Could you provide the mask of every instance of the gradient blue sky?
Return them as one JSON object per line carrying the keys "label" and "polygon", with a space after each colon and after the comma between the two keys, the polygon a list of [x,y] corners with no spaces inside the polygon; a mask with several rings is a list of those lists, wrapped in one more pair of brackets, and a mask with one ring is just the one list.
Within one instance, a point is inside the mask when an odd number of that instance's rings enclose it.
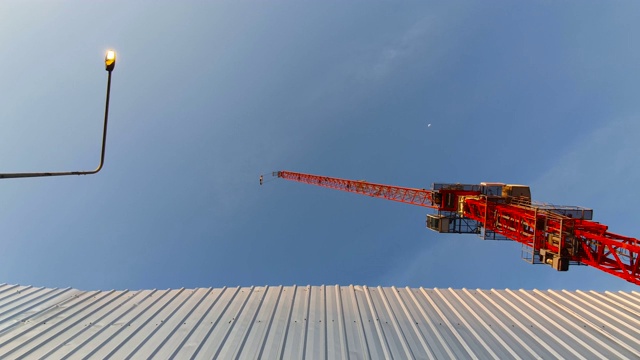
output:
{"label": "gradient blue sky", "polygon": [[442,235],[424,229],[426,209],[279,180],[259,187],[257,175],[283,169],[420,188],[435,182],[468,182],[495,181],[530,184],[535,200],[594,208],[596,218],[618,233],[638,237],[640,133],[638,87],[640,81],[639,4],[632,2],[404,2],[291,2],[23,1],[0,1],[0,172],[81,170],[94,168],[98,162],[106,77],[102,61],[106,48],[117,49],[118,61],[113,76],[111,113],[105,169],[98,176],[0,180],[0,282],[92,290],[296,284],[350,284],[469,288],[542,288],[637,290],[637,286],[587,267],[574,267],[564,273],[522,262],[518,243],[483,241],[472,235]]}

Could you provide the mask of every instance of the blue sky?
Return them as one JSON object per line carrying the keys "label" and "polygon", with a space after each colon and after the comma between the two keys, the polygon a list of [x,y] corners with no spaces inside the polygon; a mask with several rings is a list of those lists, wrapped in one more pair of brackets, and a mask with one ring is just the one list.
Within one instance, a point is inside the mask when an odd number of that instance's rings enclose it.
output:
{"label": "blue sky", "polygon": [[282,169],[422,188],[434,182],[476,183],[490,181],[531,184],[535,200],[594,208],[595,218],[617,233],[638,237],[636,204],[640,201],[638,95],[640,46],[633,36],[640,30],[636,17],[639,5],[629,2],[528,2],[314,2],[145,2],[15,1],[0,2],[0,128],[0,172],[90,170],[98,163],[106,78],[102,57],[109,47],[119,52],[113,79],[106,163],[102,172],[94,176],[9,180],[0,182],[1,282],[29,285],[89,289],[124,289],[306,284],[352,284],[438,287],[636,290],[637,286],[587,267],[575,267],[564,273],[522,262],[518,243],[483,241],[471,235],[441,235],[424,229],[425,209],[279,180],[258,186],[258,175]]}

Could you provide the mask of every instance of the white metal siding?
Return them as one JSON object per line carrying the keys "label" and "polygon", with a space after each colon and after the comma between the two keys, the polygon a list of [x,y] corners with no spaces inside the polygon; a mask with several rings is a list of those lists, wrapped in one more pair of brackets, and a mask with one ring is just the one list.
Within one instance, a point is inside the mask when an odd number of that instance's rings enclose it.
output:
{"label": "white metal siding", "polygon": [[453,358],[470,359],[623,358],[640,359],[640,292],[613,292],[438,289],[353,286],[292,286],[124,291],[83,291],[72,289],[54,289],[0,284],[0,358],[111,358],[274,359],[432,359]]}

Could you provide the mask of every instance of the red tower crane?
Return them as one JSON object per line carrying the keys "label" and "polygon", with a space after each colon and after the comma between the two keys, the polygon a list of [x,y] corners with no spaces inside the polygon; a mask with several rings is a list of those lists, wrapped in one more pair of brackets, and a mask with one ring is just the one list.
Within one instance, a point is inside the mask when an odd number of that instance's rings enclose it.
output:
{"label": "red tower crane", "polygon": [[[570,265],[581,264],[591,266],[636,284],[640,286],[640,240],[608,232],[608,227],[592,220],[593,210],[576,206],[558,206],[532,202],[529,186],[498,183],[464,184],[434,183],[431,189],[421,189],[371,183],[363,180],[351,180],[286,171],[277,171],[272,174],[278,178],[396,201],[434,209],[434,213],[426,216],[426,228],[442,233],[477,234],[484,239],[517,241],[523,245],[523,258],[533,264],[547,264],[559,271],[567,271]],[[260,176],[261,185],[264,179]]]}

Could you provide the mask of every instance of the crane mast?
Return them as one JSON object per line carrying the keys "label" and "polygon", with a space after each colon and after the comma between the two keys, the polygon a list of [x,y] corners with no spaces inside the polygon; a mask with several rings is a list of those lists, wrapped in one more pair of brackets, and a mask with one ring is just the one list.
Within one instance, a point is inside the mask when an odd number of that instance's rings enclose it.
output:
{"label": "crane mast", "polygon": [[427,215],[426,228],[442,233],[477,234],[484,239],[517,241],[523,246],[523,259],[533,264],[547,264],[559,271],[567,271],[570,265],[588,265],[633,283],[640,285],[640,240],[609,232],[607,226],[592,220],[593,210],[576,206],[558,206],[532,202],[529,186],[498,183],[465,184],[434,183],[430,189],[410,188],[372,183],[364,180],[352,180],[286,171],[277,171],[272,174],[278,178],[420,206],[433,209],[433,213]]}

